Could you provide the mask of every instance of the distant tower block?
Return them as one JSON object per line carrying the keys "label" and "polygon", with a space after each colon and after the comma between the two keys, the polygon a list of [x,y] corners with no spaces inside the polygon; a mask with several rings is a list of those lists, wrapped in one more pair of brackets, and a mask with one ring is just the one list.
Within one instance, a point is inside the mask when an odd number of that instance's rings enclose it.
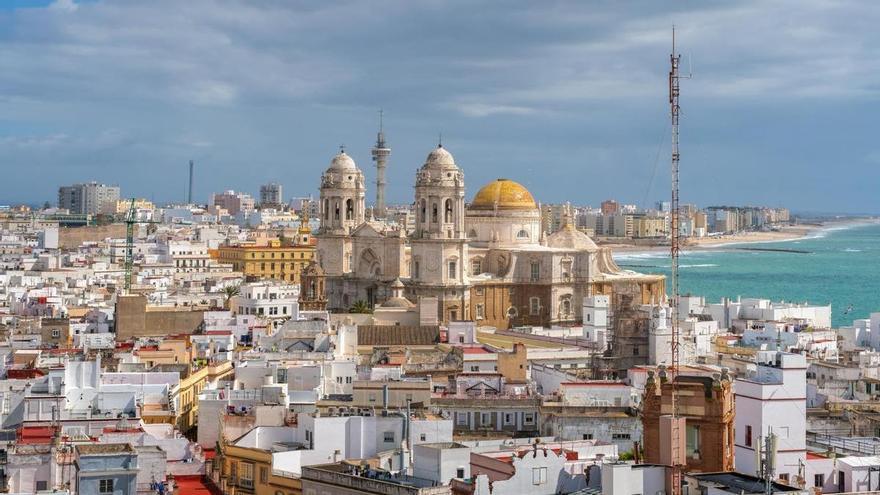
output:
{"label": "distant tower block", "polygon": [[383,219],[386,215],[385,192],[386,181],[385,178],[385,171],[387,163],[391,150],[387,145],[385,140],[383,126],[383,111],[379,110],[379,131],[377,135],[377,141],[371,152],[373,161],[375,161],[377,170],[376,189],[376,197],[374,209],[375,216]]}

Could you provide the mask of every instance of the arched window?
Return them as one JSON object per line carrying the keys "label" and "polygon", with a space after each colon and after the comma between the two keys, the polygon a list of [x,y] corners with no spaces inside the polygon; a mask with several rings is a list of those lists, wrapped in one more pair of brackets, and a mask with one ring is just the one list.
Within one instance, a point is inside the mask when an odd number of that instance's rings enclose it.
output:
{"label": "arched window", "polygon": [[330,209],[329,200],[325,199],[323,205],[324,214],[324,218],[325,220],[329,219],[329,211]]}
{"label": "arched window", "polygon": [[423,198],[420,202],[420,221],[423,223],[427,221],[426,216],[426,202]]}
{"label": "arched window", "polygon": [[516,237],[519,239],[527,239],[530,237],[528,232],[524,229],[523,229],[518,232]]}
{"label": "arched window", "polygon": [[351,220],[353,217],[353,201],[352,199],[348,199],[347,201],[346,199],[346,220]]}
{"label": "arched window", "polygon": [[473,239],[477,237],[477,234],[475,230],[473,229],[471,229],[468,234],[468,237]]}
{"label": "arched window", "polygon": [[335,203],[334,214],[334,220],[339,220],[340,218],[340,207],[338,199]]}
{"label": "arched window", "polygon": [[446,199],[445,204],[445,215],[444,219],[445,223],[450,223],[454,220],[452,220],[453,213],[452,200],[450,199]]}
{"label": "arched window", "polygon": [[571,302],[570,298],[564,298],[562,301],[562,314],[567,316],[571,314]]}
{"label": "arched window", "polygon": [[432,223],[437,223],[438,221],[438,207],[437,203],[433,203],[432,206]]}
{"label": "arched window", "polygon": [[516,307],[512,306],[508,308],[507,313],[507,317],[510,318],[516,318],[518,313]]}

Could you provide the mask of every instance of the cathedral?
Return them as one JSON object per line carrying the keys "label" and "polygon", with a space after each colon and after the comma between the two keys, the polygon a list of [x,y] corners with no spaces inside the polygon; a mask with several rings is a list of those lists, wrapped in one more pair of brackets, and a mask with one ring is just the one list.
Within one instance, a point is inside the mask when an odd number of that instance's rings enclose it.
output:
{"label": "cathedral", "polygon": [[570,209],[560,230],[548,235],[537,202],[526,188],[510,179],[498,179],[485,185],[467,203],[464,174],[449,151],[440,145],[429,153],[424,163],[416,172],[413,208],[415,217],[414,228],[366,216],[364,175],[350,156],[340,150],[322,175],[320,190],[320,228],[317,234],[318,256],[327,308],[333,311],[345,311],[360,300],[373,307],[393,298],[402,283],[404,297],[412,303],[436,302],[438,321],[473,320],[482,325],[504,328],[529,325],[540,326],[581,324],[584,297],[608,294],[616,306],[658,303],[665,299],[665,277],[641,274],[619,268],[612,259],[610,248],[599,247],[585,234],[575,228]]}

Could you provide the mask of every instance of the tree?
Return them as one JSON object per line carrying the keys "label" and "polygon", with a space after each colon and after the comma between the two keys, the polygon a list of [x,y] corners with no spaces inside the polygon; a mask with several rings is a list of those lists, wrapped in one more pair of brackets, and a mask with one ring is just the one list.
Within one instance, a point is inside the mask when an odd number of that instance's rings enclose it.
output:
{"label": "tree", "polygon": [[367,302],[362,300],[357,300],[349,310],[350,313],[368,314],[372,313],[372,310]]}
{"label": "tree", "polygon": [[237,285],[228,285],[223,288],[223,293],[225,298],[224,307],[228,310],[230,306],[231,299],[236,296],[240,295],[241,291],[240,289],[240,285],[236,284]]}

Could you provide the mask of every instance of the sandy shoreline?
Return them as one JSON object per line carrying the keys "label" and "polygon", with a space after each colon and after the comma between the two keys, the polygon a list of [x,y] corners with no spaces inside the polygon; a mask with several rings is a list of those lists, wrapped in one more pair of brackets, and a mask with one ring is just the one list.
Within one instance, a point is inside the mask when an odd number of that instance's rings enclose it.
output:
{"label": "sandy shoreline", "polygon": [[[822,231],[851,227],[859,225],[864,225],[871,222],[863,220],[842,220],[840,221],[827,221],[820,224],[796,225],[781,228],[777,231],[759,232],[748,232],[695,239],[689,239],[682,249],[693,250],[714,249],[734,245],[757,243],[792,241],[808,237]],[[644,253],[665,251],[669,249],[668,245],[658,245],[652,246],[609,243],[600,245],[604,247],[611,247],[615,253]]]}

